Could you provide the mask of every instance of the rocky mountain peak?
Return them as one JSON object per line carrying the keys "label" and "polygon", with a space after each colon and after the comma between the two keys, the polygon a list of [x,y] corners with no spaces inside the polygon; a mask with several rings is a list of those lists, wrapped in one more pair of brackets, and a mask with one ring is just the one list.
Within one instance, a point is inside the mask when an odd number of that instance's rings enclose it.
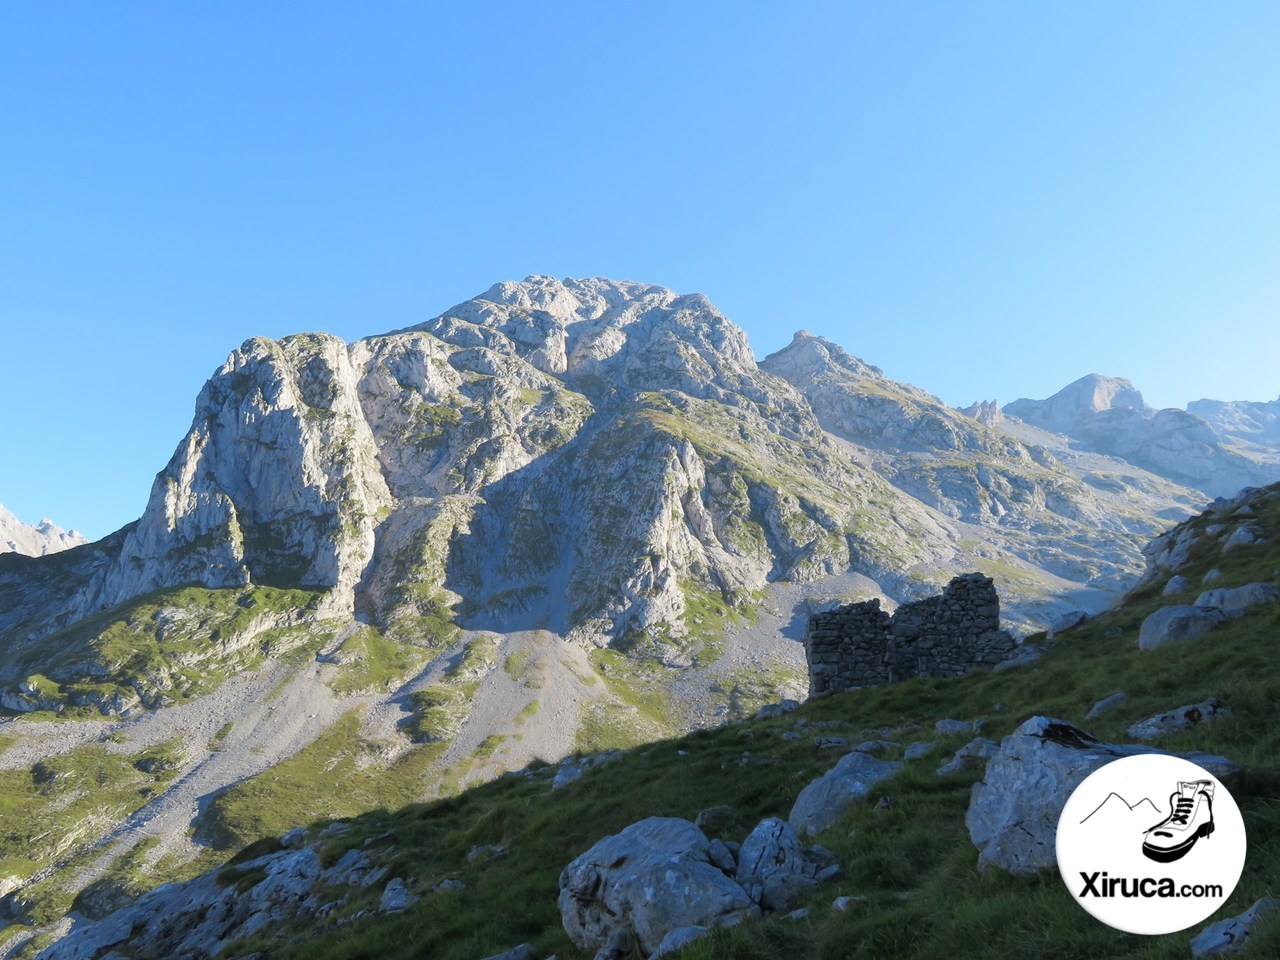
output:
{"label": "rocky mountain peak", "polygon": [[1004,422],[1004,416],[998,403],[995,399],[988,401],[977,401],[967,407],[960,408],[960,412],[988,426],[998,426]]}
{"label": "rocky mountain peak", "polygon": [[1047,399],[1038,401],[1022,398],[1006,405],[1005,412],[1045,429],[1070,435],[1084,423],[1099,415],[1114,411],[1126,416],[1152,417],[1155,411],[1147,405],[1141,393],[1126,379],[1095,374],[1089,374],[1068,385]]}
{"label": "rocky mountain peak", "polygon": [[600,278],[560,280],[533,275],[520,282],[506,281],[432,319],[402,332],[422,331],[460,347],[479,346],[510,353],[551,376],[598,378],[619,389],[644,383],[643,389],[652,389],[654,375],[670,375],[670,387],[701,396],[706,384],[756,373],[756,366],[745,332],[726,318],[702,293],[682,295],[661,286]]}
{"label": "rocky mountain peak", "polygon": [[23,523],[2,505],[0,505],[0,553],[15,553],[30,556],[41,556],[58,552],[87,542],[86,538],[76,530],[65,530],[46,517],[33,526]]}
{"label": "rocky mountain peak", "polygon": [[824,337],[800,330],[795,333],[791,342],[788,346],[768,356],[762,363],[762,368],[798,386],[811,383],[837,372],[844,378],[866,379],[883,378],[883,371],[878,367],[866,363]]}

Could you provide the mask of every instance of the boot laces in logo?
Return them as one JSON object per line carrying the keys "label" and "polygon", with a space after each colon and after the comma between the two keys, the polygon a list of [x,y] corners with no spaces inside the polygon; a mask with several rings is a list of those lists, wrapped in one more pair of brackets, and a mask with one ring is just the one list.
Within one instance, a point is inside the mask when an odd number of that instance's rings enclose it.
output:
{"label": "boot laces in logo", "polygon": [[1106,924],[1131,933],[1158,934],[1182,930],[1207,918],[1228,898],[1240,877],[1245,855],[1244,827],[1238,808],[1226,788],[1207,771],[1186,759],[1160,754],[1146,754],[1119,759],[1096,770],[1075,789],[1064,808],[1057,831],[1057,859],[1062,878],[1081,907]]}

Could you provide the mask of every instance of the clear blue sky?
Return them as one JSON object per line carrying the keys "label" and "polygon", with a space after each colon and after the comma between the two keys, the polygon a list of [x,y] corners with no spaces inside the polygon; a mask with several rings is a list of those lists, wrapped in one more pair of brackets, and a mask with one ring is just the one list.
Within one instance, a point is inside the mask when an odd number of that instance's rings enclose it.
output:
{"label": "clear blue sky", "polygon": [[1274,400],[1280,390],[1280,11],[1276,3],[445,3],[11,2],[0,5],[0,501],[29,522],[44,514],[98,537],[135,517],[188,424],[201,383],[246,337],[322,329],[352,339],[418,322],[498,281],[536,273],[627,278],[705,293],[746,330],[761,357],[804,327],[952,403],[1048,395],[1088,371],[1130,377],[1158,407],[1200,398]]}

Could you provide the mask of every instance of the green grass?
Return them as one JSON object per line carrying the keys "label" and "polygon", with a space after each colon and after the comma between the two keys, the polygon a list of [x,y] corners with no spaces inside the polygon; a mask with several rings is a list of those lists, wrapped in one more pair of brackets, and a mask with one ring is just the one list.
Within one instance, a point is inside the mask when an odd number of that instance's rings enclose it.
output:
{"label": "green grass", "polygon": [[575,744],[579,752],[592,753],[610,749],[634,747],[672,734],[681,724],[681,716],[666,686],[677,673],[646,659],[633,657],[615,649],[599,649],[591,652],[589,658],[599,679],[603,681],[607,694],[585,705]]}
{"label": "green grass", "polygon": [[98,717],[140,697],[149,707],[193,698],[213,690],[232,673],[254,667],[265,658],[290,651],[311,641],[311,628],[305,625],[264,628],[264,618],[311,608],[320,594],[314,591],[259,586],[246,589],[175,588],[141,596],[35,642],[13,635],[0,645],[0,666],[24,676],[42,701],[55,701],[66,719]]}
{"label": "green grass", "polygon": [[[29,768],[0,771],[0,876],[27,877],[50,864],[73,868],[100,834],[142,806],[175,776],[181,764],[182,748],[176,740],[133,754],[113,754],[100,745],[82,747],[41,760]],[[62,890],[58,874],[22,892],[21,914],[38,922],[50,922],[70,907],[70,897]]]}
{"label": "green grass", "polygon": [[348,694],[369,690],[388,690],[402,682],[423,666],[431,656],[430,651],[385,639],[374,627],[366,627],[345,640],[337,652],[344,662],[339,674],[329,682],[330,687],[338,694]]}
{"label": "green grass", "polygon": [[[936,739],[931,726],[938,718],[985,719],[984,735],[1001,738],[1030,716],[1043,713],[1076,722],[1105,740],[1126,741],[1125,727],[1150,714],[1215,695],[1228,701],[1232,717],[1158,743],[1172,750],[1205,750],[1229,756],[1244,768],[1244,783],[1234,792],[1250,836],[1249,856],[1239,886],[1218,917],[1233,915],[1280,886],[1280,681],[1274,655],[1280,610],[1272,607],[1228,623],[1195,642],[1140,653],[1135,642],[1141,619],[1164,602],[1145,587],[1119,608],[1066,635],[1033,666],[951,680],[916,680],[805,703],[798,712],[774,720],[745,722],[636,747],[552,794],[544,771],[506,777],[448,799],[360,816],[325,850],[327,859],[372,840],[368,851],[421,891],[450,876],[466,882],[463,892],[427,894],[404,915],[372,917],[343,928],[296,920],[235,948],[232,957],[265,948],[283,960],[373,957],[462,959],[495,954],[522,942],[569,960],[585,957],[565,938],[556,904],[559,871],[572,858],[603,837],[647,816],[694,817],[701,808],[730,803],[733,811],[720,836],[740,841],[762,816],[786,815],[800,789],[837,758],[813,746],[814,724],[836,720],[850,740],[894,727],[894,740]],[[953,959],[957,957],[1160,960],[1183,959],[1193,930],[1154,938],[1117,933],[1083,914],[1053,869],[1027,880],[979,870],[963,821],[976,771],[937,777],[933,771],[966,736],[945,738],[935,755],[910,764],[816,839],[838,855],[843,872],[809,897],[810,918],[798,922],[769,918],[714,933],[681,955],[696,960],[762,960],[779,956]],[[646,677],[618,651],[599,651],[592,658],[621,711],[633,721],[662,711],[659,675]],[[1277,578],[1277,550],[1233,556],[1222,586]],[[1082,721],[1092,703],[1119,688],[1130,695],[1126,704],[1092,723]],[[1252,956],[1280,956],[1280,924],[1273,923],[1255,939]],[[467,864],[466,851],[481,844],[504,844],[509,855],[485,864]],[[867,897],[842,914],[828,907],[840,894]],[[795,729],[801,739],[781,739]]]}
{"label": "green grass", "polygon": [[380,760],[386,745],[361,737],[362,710],[351,710],[295,756],[217,795],[197,821],[198,835],[222,851],[233,851],[267,837],[279,836],[291,828],[323,819],[351,816],[373,809],[396,806],[439,793],[439,779],[430,772],[444,745],[430,744],[407,753],[389,764]]}

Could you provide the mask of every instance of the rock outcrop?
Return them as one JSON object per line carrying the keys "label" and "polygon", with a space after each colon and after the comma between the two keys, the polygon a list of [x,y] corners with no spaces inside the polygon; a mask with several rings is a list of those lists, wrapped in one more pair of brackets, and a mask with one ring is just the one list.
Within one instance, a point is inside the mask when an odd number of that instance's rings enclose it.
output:
{"label": "rock outcrop", "polygon": [[1128,735],[1138,740],[1153,740],[1162,736],[1186,731],[1230,716],[1230,709],[1218,698],[1210,698],[1200,703],[1185,705],[1139,721],[1129,726],[1127,730]]}
{"label": "rock outcrop", "polygon": [[1116,563],[1115,545],[1129,541],[1138,546],[1160,531],[1134,515],[1122,520],[1113,507],[1121,501],[1143,501],[1146,517],[1183,517],[1198,498],[1177,502],[1179,495],[1168,482],[1119,461],[1059,456],[1040,443],[1030,442],[1011,432],[994,403],[956,412],[922,389],[894,380],[825,339],[801,331],[787,347],[763,360],[760,368],[788,381],[804,395],[824,429],[855,447],[859,455],[899,489],[950,518],[981,526],[986,535],[1046,570],[1071,579],[1112,582],[1129,576]]}
{"label": "rock outcrop", "polygon": [[560,876],[559,906],[566,933],[580,949],[595,952],[607,947],[618,935],[636,938],[647,955],[655,951],[669,932],[682,927],[731,925],[760,912],[741,885],[720,866],[711,861],[711,843],[698,828],[686,820],[653,817],[631,825],[618,834],[603,839],[566,866]]}
{"label": "rock outcrop", "polygon": [[1262,897],[1241,914],[1209,925],[1192,939],[1190,946],[1192,958],[1235,955],[1245,952],[1252,936],[1260,922],[1280,911],[1280,899],[1272,897]]}
{"label": "rock outcrop", "polygon": [[787,820],[798,835],[807,836],[818,833],[830,826],[854,804],[863,801],[874,786],[897,773],[903,766],[902,762],[881,760],[865,752],[856,749],[843,757],[828,771],[804,787],[796,798]]}
{"label": "rock outcrop", "polygon": [[[81,921],[74,925],[71,932],[38,954],[37,960],[88,960],[106,955],[118,946],[128,950],[129,956],[160,960],[176,957],[204,960],[216,957],[229,942],[249,936],[288,917],[323,916],[340,906],[339,901],[351,888],[370,887],[386,878],[387,868],[372,865],[361,851],[351,850],[332,866],[324,868],[316,845],[265,855],[223,870],[208,873],[188,882],[160,886],[97,922]],[[394,910],[411,897],[403,882],[393,879],[384,891],[395,902],[387,909]]]}
{"label": "rock outcrop", "polygon": [[1172,643],[1188,641],[1211,631],[1226,619],[1224,614],[1216,608],[1187,605],[1173,605],[1158,609],[1144,619],[1139,632],[1139,648],[1143,650],[1154,650]]}

